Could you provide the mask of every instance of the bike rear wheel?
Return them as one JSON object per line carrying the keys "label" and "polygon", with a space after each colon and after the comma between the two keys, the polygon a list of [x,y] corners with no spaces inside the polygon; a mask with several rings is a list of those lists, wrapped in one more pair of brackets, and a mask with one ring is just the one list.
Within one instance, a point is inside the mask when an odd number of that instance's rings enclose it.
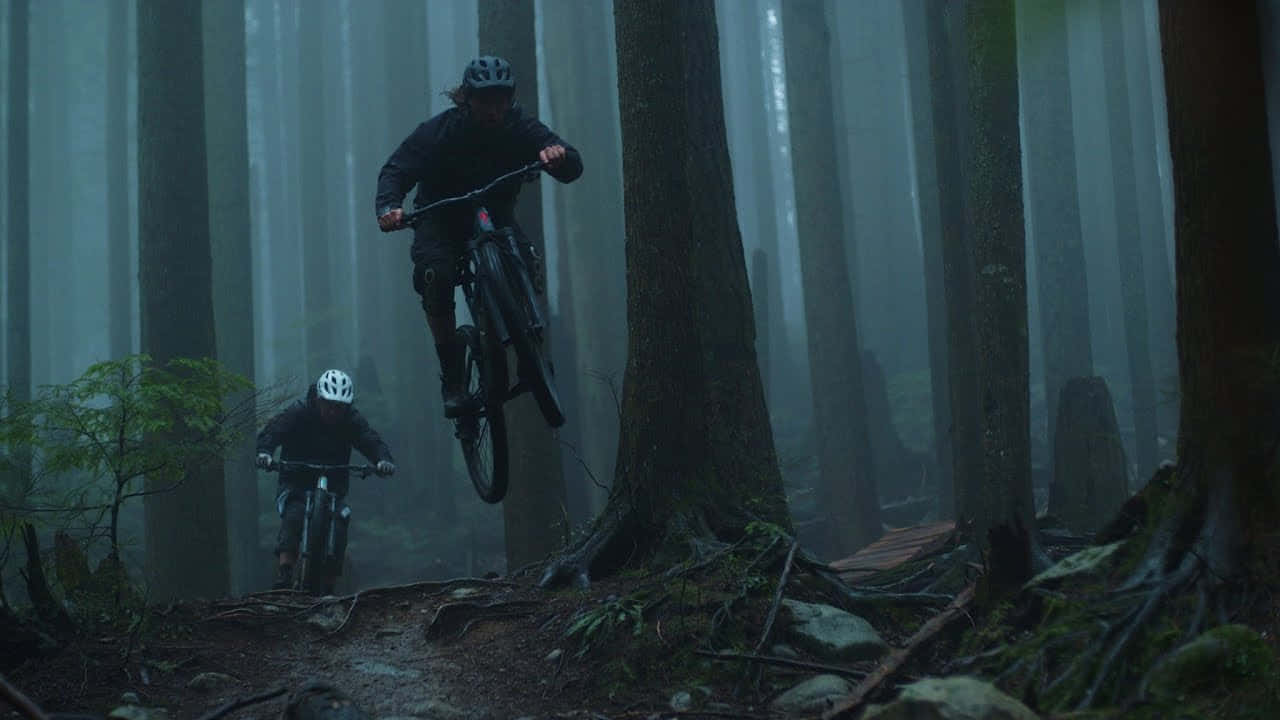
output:
{"label": "bike rear wheel", "polygon": [[499,503],[506,495],[509,474],[507,438],[503,405],[505,398],[506,376],[505,360],[493,347],[476,327],[465,325],[457,328],[457,337],[465,349],[464,380],[467,393],[476,400],[472,404],[475,409],[455,420],[456,435],[460,443],[471,481],[480,498],[489,503]]}
{"label": "bike rear wheel", "polygon": [[510,275],[504,267],[498,249],[490,247],[485,254],[487,264],[486,274],[491,281],[491,291],[500,307],[517,357],[519,377],[522,385],[532,393],[546,422],[553,428],[562,426],[566,420],[555,384],[553,370],[541,332],[533,330],[530,319],[532,315],[525,302],[534,302],[531,297],[522,302],[517,297],[523,298],[524,293],[515,293],[509,281]]}

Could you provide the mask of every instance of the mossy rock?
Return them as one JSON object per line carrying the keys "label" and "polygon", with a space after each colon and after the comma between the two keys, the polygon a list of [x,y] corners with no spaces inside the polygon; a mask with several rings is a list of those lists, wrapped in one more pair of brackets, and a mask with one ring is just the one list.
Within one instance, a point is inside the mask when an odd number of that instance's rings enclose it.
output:
{"label": "mossy rock", "polygon": [[1226,625],[1209,630],[1164,658],[1149,671],[1147,689],[1150,698],[1157,702],[1181,702],[1190,697],[1212,695],[1222,691],[1231,692],[1241,690],[1244,686],[1257,685],[1259,690],[1276,689],[1278,668],[1274,654],[1264,640],[1253,630],[1243,625]]}
{"label": "mossy rock", "polygon": [[883,705],[870,706],[862,720],[1037,720],[1037,715],[1019,701],[1003,693],[989,683],[969,676],[955,676],[942,678],[928,678],[905,686],[896,700]]}

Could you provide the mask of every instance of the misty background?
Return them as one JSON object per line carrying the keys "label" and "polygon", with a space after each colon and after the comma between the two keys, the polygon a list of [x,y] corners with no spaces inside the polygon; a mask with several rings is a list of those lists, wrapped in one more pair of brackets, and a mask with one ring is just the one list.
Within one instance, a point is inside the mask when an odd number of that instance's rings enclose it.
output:
{"label": "misty background", "polygon": [[[409,232],[382,234],[373,220],[377,169],[415,125],[451,105],[443,92],[457,84],[466,61],[481,51],[475,0],[245,0],[243,18],[206,6],[205,39],[210,178],[222,170],[215,138],[243,102],[248,175],[211,187],[215,306],[221,296],[219,355],[231,337],[252,337],[251,362],[241,368],[276,401],[299,396],[326,367],[343,368],[355,378],[357,405],[387,440],[400,466],[394,478],[352,482],[353,519],[346,582],[356,586],[506,570],[502,508],[481,503],[468,483],[451,424],[441,418],[437,364],[410,276]],[[1041,507],[1051,461],[1045,361],[1037,259],[1038,236],[1075,212],[1087,281],[1074,295],[1087,309],[1092,368],[1110,387],[1134,486],[1173,455],[1177,413],[1173,312],[1172,193],[1156,0],[1068,0],[1064,25],[1037,23],[1036,2],[1017,2],[1030,341],[1033,475]],[[838,0],[827,3],[839,175],[842,219],[880,496],[887,503],[928,494],[940,469],[931,362],[926,260],[939,213],[922,0]],[[32,386],[70,382],[94,362],[139,351],[136,19],[128,0],[37,0],[29,5],[29,98],[30,307],[0,307],[6,322],[0,368],[9,379],[9,319],[30,313]],[[580,529],[603,506],[613,471],[626,343],[620,143],[611,1],[535,0],[536,67],[515,65],[517,83],[538,85],[536,115],[583,153],[582,181],[562,186],[544,176],[540,196],[558,377],[569,419],[558,435],[569,525]],[[819,476],[796,221],[782,0],[717,1],[726,122],[739,224],[755,299],[760,360],[782,471],[801,534],[823,523],[814,492]],[[232,533],[233,590],[263,588],[275,537],[274,476],[259,474],[248,486],[228,482],[229,515],[245,518],[258,534]],[[1272,146],[1280,148],[1280,0],[1259,0]],[[1140,236],[1142,278],[1135,290],[1146,316],[1145,363],[1135,364],[1119,255]],[[218,236],[248,232],[252,275],[247,285],[218,280]],[[240,231],[220,219],[218,187],[244,190],[249,226]],[[0,0],[1,96],[11,98],[11,0]],[[141,503],[126,510],[126,529],[140,554]],[[214,59],[243,39],[243,91],[233,82],[237,58]],[[1050,114],[1027,107],[1046,92],[1067,100]],[[7,136],[16,108],[5,101],[0,121]],[[1,219],[9,244],[11,216]]]}

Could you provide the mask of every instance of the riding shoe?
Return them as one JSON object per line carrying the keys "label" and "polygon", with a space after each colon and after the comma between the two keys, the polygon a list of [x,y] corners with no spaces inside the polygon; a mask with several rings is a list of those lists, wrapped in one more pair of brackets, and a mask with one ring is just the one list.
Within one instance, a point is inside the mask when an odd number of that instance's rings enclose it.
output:
{"label": "riding shoe", "polygon": [[279,565],[277,572],[277,577],[272,587],[273,590],[289,589],[292,585],[293,565]]}

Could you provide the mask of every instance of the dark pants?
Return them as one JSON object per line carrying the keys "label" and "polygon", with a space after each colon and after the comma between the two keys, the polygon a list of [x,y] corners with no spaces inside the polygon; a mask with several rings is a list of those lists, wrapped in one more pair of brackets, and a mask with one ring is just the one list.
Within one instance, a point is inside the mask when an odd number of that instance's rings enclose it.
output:
{"label": "dark pants", "polygon": [[[281,525],[278,535],[276,550],[277,555],[284,552],[299,553],[305,510],[305,490],[293,488],[281,488],[277,497],[277,509],[281,518]],[[340,574],[344,558],[350,520],[350,508],[340,496],[337,503],[337,515],[335,533],[335,575]],[[323,547],[311,549],[313,553],[321,552]]]}
{"label": "dark pants", "polygon": [[[455,292],[459,263],[471,234],[470,226],[439,222],[428,219],[415,228],[415,238],[410,252],[414,267],[412,280],[414,289],[422,298],[422,306],[428,317],[453,316],[455,308]],[[511,227],[515,232],[517,244],[523,250],[528,244],[528,240],[510,213],[493,210],[492,217],[496,227]],[[531,275],[537,279],[540,273],[530,266]]]}

